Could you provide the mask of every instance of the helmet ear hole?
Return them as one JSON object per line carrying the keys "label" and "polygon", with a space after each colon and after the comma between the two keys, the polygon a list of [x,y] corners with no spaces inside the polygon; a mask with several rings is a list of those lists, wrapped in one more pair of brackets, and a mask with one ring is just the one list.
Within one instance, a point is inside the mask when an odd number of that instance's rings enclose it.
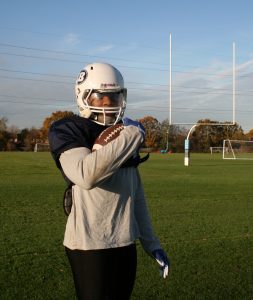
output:
{"label": "helmet ear hole", "polygon": [[91,90],[85,90],[83,94],[82,99],[83,100],[87,99],[87,97],[88,97]]}
{"label": "helmet ear hole", "polygon": [[90,118],[91,114],[92,116],[92,112],[89,108],[85,108],[81,110],[80,111],[80,115],[85,118]]}

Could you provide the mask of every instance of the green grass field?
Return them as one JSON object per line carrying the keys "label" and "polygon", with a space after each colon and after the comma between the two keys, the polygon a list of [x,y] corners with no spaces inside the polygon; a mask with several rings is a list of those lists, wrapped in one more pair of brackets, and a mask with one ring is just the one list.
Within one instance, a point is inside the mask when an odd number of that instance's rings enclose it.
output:
{"label": "green grass field", "polygon": [[[221,160],[221,154],[192,154],[190,167],[183,166],[183,154],[162,155],[153,153],[149,161],[139,167],[142,176],[154,228],[171,259],[172,264],[169,280],[164,280],[159,277],[156,263],[146,255],[138,243],[138,265],[136,282],[132,298],[137,300],[160,299],[253,299],[253,161]],[[2,153],[0,155],[0,203],[1,207],[0,274],[0,299],[55,299],[76,299],[71,274],[62,243],[66,219],[62,209],[62,196],[65,184],[54,164],[49,153]]]}

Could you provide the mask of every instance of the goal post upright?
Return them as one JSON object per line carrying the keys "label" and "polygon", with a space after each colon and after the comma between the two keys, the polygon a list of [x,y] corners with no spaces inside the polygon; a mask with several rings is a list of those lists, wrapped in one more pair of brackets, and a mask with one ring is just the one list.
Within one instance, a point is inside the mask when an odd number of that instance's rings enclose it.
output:
{"label": "goal post upright", "polygon": [[169,126],[174,125],[192,125],[192,126],[189,131],[186,139],[184,145],[185,155],[184,160],[184,164],[185,166],[189,166],[190,162],[190,140],[189,140],[191,132],[199,125],[214,126],[234,126],[236,123],[236,117],[235,113],[236,107],[236,51],[235,42],[233,42],[232,47],[232,121],[228,122],[208,123],[181,123],[175,122],[175,124],[172,120],[172,105],[173,107],[172,100],[172,35],[170,32],[169,45]]}
{"label": "goal post upright", "polygon": [[184,164],[185,166],[189,166],[190,162],[190,140],[189,140],[191,132],[199,125],[214,126],[234,126],[236,123],[235,118],[236,118],[235,114],[236,104],[236,76],[235,71],[236,73],[235,51],[235,42],[233,42],[232,49],[232,57],[233,55],[232,62],[232,122],[228,122],[224,123],[220,122],[216,123],[173,123],[172,120],[172,36],[170,32],[170,43],[169,64],[169,125],[192,125],[191,129],[189,131],[186,139],[184,145],[185,154],[184,159]]}
{"label": "goal post upright", "polygon": [[170,32],[170,43],[169,47],[170,51],[169,56],[169,125],[172,125],[172,35]]}
{"label": "goal post upright", "polygon": [[233,97],[233,125],[235,124],[235,115],[236,103],[236,99],[235,95],[236,91],[235,72],[236,74],[235,63],[236,65],[235,60],[235,42],[233,42],[233,80],[232,84],[233,94],[232,98]]}

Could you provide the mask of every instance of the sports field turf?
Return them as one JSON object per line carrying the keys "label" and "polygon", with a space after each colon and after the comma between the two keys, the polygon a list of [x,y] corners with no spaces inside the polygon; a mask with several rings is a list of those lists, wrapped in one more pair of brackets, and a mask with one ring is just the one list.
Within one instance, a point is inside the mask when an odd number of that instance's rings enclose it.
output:
{"label": "sports field turf", "polygon": [[[136,282],[132,298],[137,300],[158,299],[253,299],[253,161],[221,160],[221,154],[192,154],[190,167],[183,166],[183,154],[152,154],[150,160],[139,167],[142,176],[154,229],[171,259],[172,264],[170,278],[166,281],[159,277],[156,263],[146,255],[138,243],[138,266]],[[76,299],[70,269],[64,253],[62,242],[66,219],[62,209],[62,196],[65,184],[49,153],[9,153],[0,152],[0,159],[0,222],[1,227],[0,250],[0,299],[44,299],[65,300]]]}

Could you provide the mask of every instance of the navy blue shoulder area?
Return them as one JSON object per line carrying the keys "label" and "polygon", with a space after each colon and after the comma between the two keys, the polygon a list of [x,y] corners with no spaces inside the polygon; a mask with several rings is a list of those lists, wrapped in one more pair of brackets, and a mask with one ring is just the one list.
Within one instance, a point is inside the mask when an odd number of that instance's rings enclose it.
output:
{"label": "navy blue shoulder area", "polygon": [[51,153],[58,167],[60,168],[59,158],[61,154],[65,151],[75,148],[81,147],[85,147],[91,149],[96,138],[105,128],[105,127],[97,124],[87,119],[77,116],[73,116],[64,118],[54,122],[50,127],[48,136],[50,145]]}

